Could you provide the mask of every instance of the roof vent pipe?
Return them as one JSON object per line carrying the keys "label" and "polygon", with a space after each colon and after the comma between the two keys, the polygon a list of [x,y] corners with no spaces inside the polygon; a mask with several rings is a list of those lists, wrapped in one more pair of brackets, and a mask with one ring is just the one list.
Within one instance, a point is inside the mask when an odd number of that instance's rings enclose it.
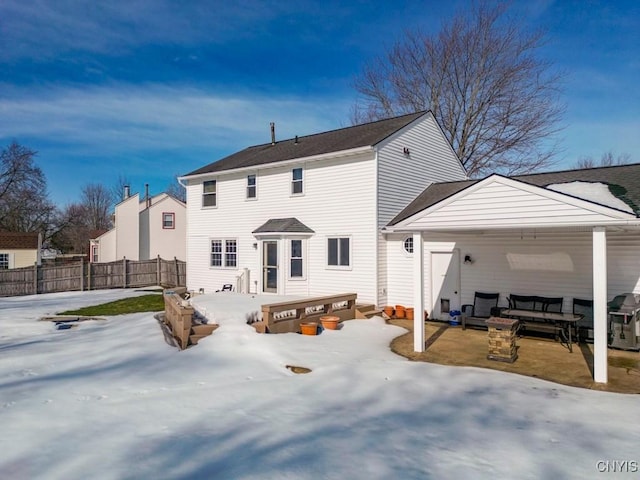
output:
{"label": "roof vent pipe", "polygon": [[124,185],[123,188],[123,200],[125,200],[130,197],[130,186],[128,185]]}
{"label": "roof vent pipe", "polygon": [[294,143],[297,144],[298,144],[298,135],[296,135],[295,138]]}
{"label": "roof vent pipe", "polygon": [[145,183],[145,192],[146,208],[149,208],[151,203],[149,195],[149,184],[147,183]]}
{"label": "roof vent pipe", "polygon": [[274,122],[270,122],[271,138],[271,144],[274,145],[275,145],[276,141],[275,140],[275,124]]}

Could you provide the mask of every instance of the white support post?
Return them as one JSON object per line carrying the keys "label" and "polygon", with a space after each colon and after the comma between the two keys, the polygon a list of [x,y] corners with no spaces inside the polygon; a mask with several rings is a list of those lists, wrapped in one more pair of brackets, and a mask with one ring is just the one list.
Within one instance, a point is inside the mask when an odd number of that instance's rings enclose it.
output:
{"label": "white support post", "polygon": [[424,312],[424,246],[421,233],[414,233],[413,236],[413,273],[414,325],[414,352],[423,352],[425,343]]}
{"label": "white support post", "polygon": [[592,235],[593,263],[593,295],[594,305],[593,309],[594,329],[594,381],[600,383],[607,383],[608,379],[607,344],[607,325],[608,321],[607,308],[607,248],[606,231],[604,227],[594,227]]}

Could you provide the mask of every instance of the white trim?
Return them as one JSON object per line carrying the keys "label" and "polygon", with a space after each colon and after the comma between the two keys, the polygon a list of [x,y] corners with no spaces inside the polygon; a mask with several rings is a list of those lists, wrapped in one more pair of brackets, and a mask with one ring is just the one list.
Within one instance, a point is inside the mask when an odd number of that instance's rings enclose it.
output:
{"label": "white trim", "polygon": [[[497,183],[524,191],[532,194],[541,196],[598,214],[610,217],[610,219],[598,221],[597,224],[626,224],[630,222],[634,224],[640,224],[640,222],[635,215],[558,192],[501,176],[502,175],[494,174],[454,194],[447,198],[416,213],[393,226],[386,227],[386,230],[391,232],[412,231],[417,228],[411,224],[416,221],[420,220],[450,204],[493,183]],[[469,226],[461,225],[457,227],[453,226],[420,228],[422,230],[443,231],[470,230]],[[566,226],[566,222],[554,224],[544,223],[526,224],[527,228]],[[490,229],[498,229],[522,227],[522,225],[516,222],[497,226],[491,226]],[[594,226],[594,221],[576,221],[573,225]]]}
{"label": "white trim", "polygon": [[178,177],[180,183],[184,180],[197,180],[209,177],[214,177],[223,174],[239,173],[249,171],[254,171],[258,169],[276,168],[305,162],[354,156],[364,153],[373,152],[374,146],[365,146],[351,149],[304,157],[300,157],[293,159],[272,162],[261,165],[255,165],[233,169],[221,170],[218,171]]}
{"label": "white trim", "polygon": [[592,234],[593,278],[593,296],[594,304],[593,308],[594,328],[594,381],[600,383],[607,383],[608,379],[607,344],[607,325],[608,321],[607,308],[607,247],[606,230],[602,227],[595,227]]}
{"label": "white trim", "polygon": [[[352,235],[342,235],[339,234],[335,235],[326,235],[324,244],[324,261],[325,269],[332,270],[340,270],[347,271],[353,269],[353,239]],[[329,265],[328,260],[328,239],[342,239],[347,237],[349,240],[349,265],[345,266],[341,265]],[[338,261],[340,255],[338,251]]]}
{"label": "white trim", "polygon": [[421,233],[413,233],[414,252],[413,267],[413,292],[414,314],[414,352],[423,352],[425,345],[425,332],[423,316],[424,308],[424,244]]}

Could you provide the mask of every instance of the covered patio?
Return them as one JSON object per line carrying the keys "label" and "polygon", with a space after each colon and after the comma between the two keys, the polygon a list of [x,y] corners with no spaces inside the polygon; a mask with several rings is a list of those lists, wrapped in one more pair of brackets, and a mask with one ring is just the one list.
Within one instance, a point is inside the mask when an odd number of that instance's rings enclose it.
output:
{"label": "covered patio", "polygon": [[413,346],[413,321],[401,319],[393,319],[388,322],[410,330],[406,334],[394,339],[391,345],[392,351],[413,361],[424,361],[438,364],[486,368],[534,377],[565,385],[612,392],[640,394],[640,357],[637,352],[609,349],[607,353],[608,361],[607,384],[595,382],[593,378],[593,345],[584,343],[575,346],[573,353],[569,353],[566,347],[550,338],[538,337],[518,337],[518,359],[513,363],[487,360],[487,330],[469,329],[464,330],[460,327],[452,327],[442,322],[425,322],[425,349],[421,352],[415,352]]}
{"label": "covered patio", "polygon": [[[415,311],[427,310],[432,317],[443,319],[443,313],[473,302],[475,291],[500,293],[500,306],[507,307],[510,294],[546,295],[564,298],[564,311],[569,313],[574,298],[593,300],[593,343],[590,347],[590,376],[595,383],[607,384],[609,375],[607,303],[613,296],[627,292],[640,293],[640,220],[637,213],[640,195],[637,179],[640,175],[640,164],[606,169],[580,170],[509,178],[494,174],[482,180],[432,185],[386,227],[386,232],[409,234],[413,240],[413,304]],[[422,321],[416,315],[413,327],[413,350],[417,354],[427,351],[428,337]],[[581,357],[579,350],[564,357]],[[539,361],[554,362],[551,358],[541,357]]]}

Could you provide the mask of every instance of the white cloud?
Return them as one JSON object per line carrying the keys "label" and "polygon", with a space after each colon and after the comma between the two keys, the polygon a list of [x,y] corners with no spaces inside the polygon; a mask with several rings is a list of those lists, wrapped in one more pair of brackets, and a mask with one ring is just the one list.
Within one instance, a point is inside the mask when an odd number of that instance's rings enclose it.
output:
{"label": "white cloud", "polygon": [[14,91],[10,98],[0,98],[0,130],[5,139],[26,137],[50,140],[102,152],[132,152],[148,150],[185,149],[196,147],[237,150],[256,143],[269,142],[269,121],[276,121],[279,138],[292,137],[344,126],[348,116],[349,102],[338,99],[306,99],[291,97],[267,97],[256,95],[223,95],[196,89],[155,85],[83,88],[57,88],[53,90],[29,91]]}

